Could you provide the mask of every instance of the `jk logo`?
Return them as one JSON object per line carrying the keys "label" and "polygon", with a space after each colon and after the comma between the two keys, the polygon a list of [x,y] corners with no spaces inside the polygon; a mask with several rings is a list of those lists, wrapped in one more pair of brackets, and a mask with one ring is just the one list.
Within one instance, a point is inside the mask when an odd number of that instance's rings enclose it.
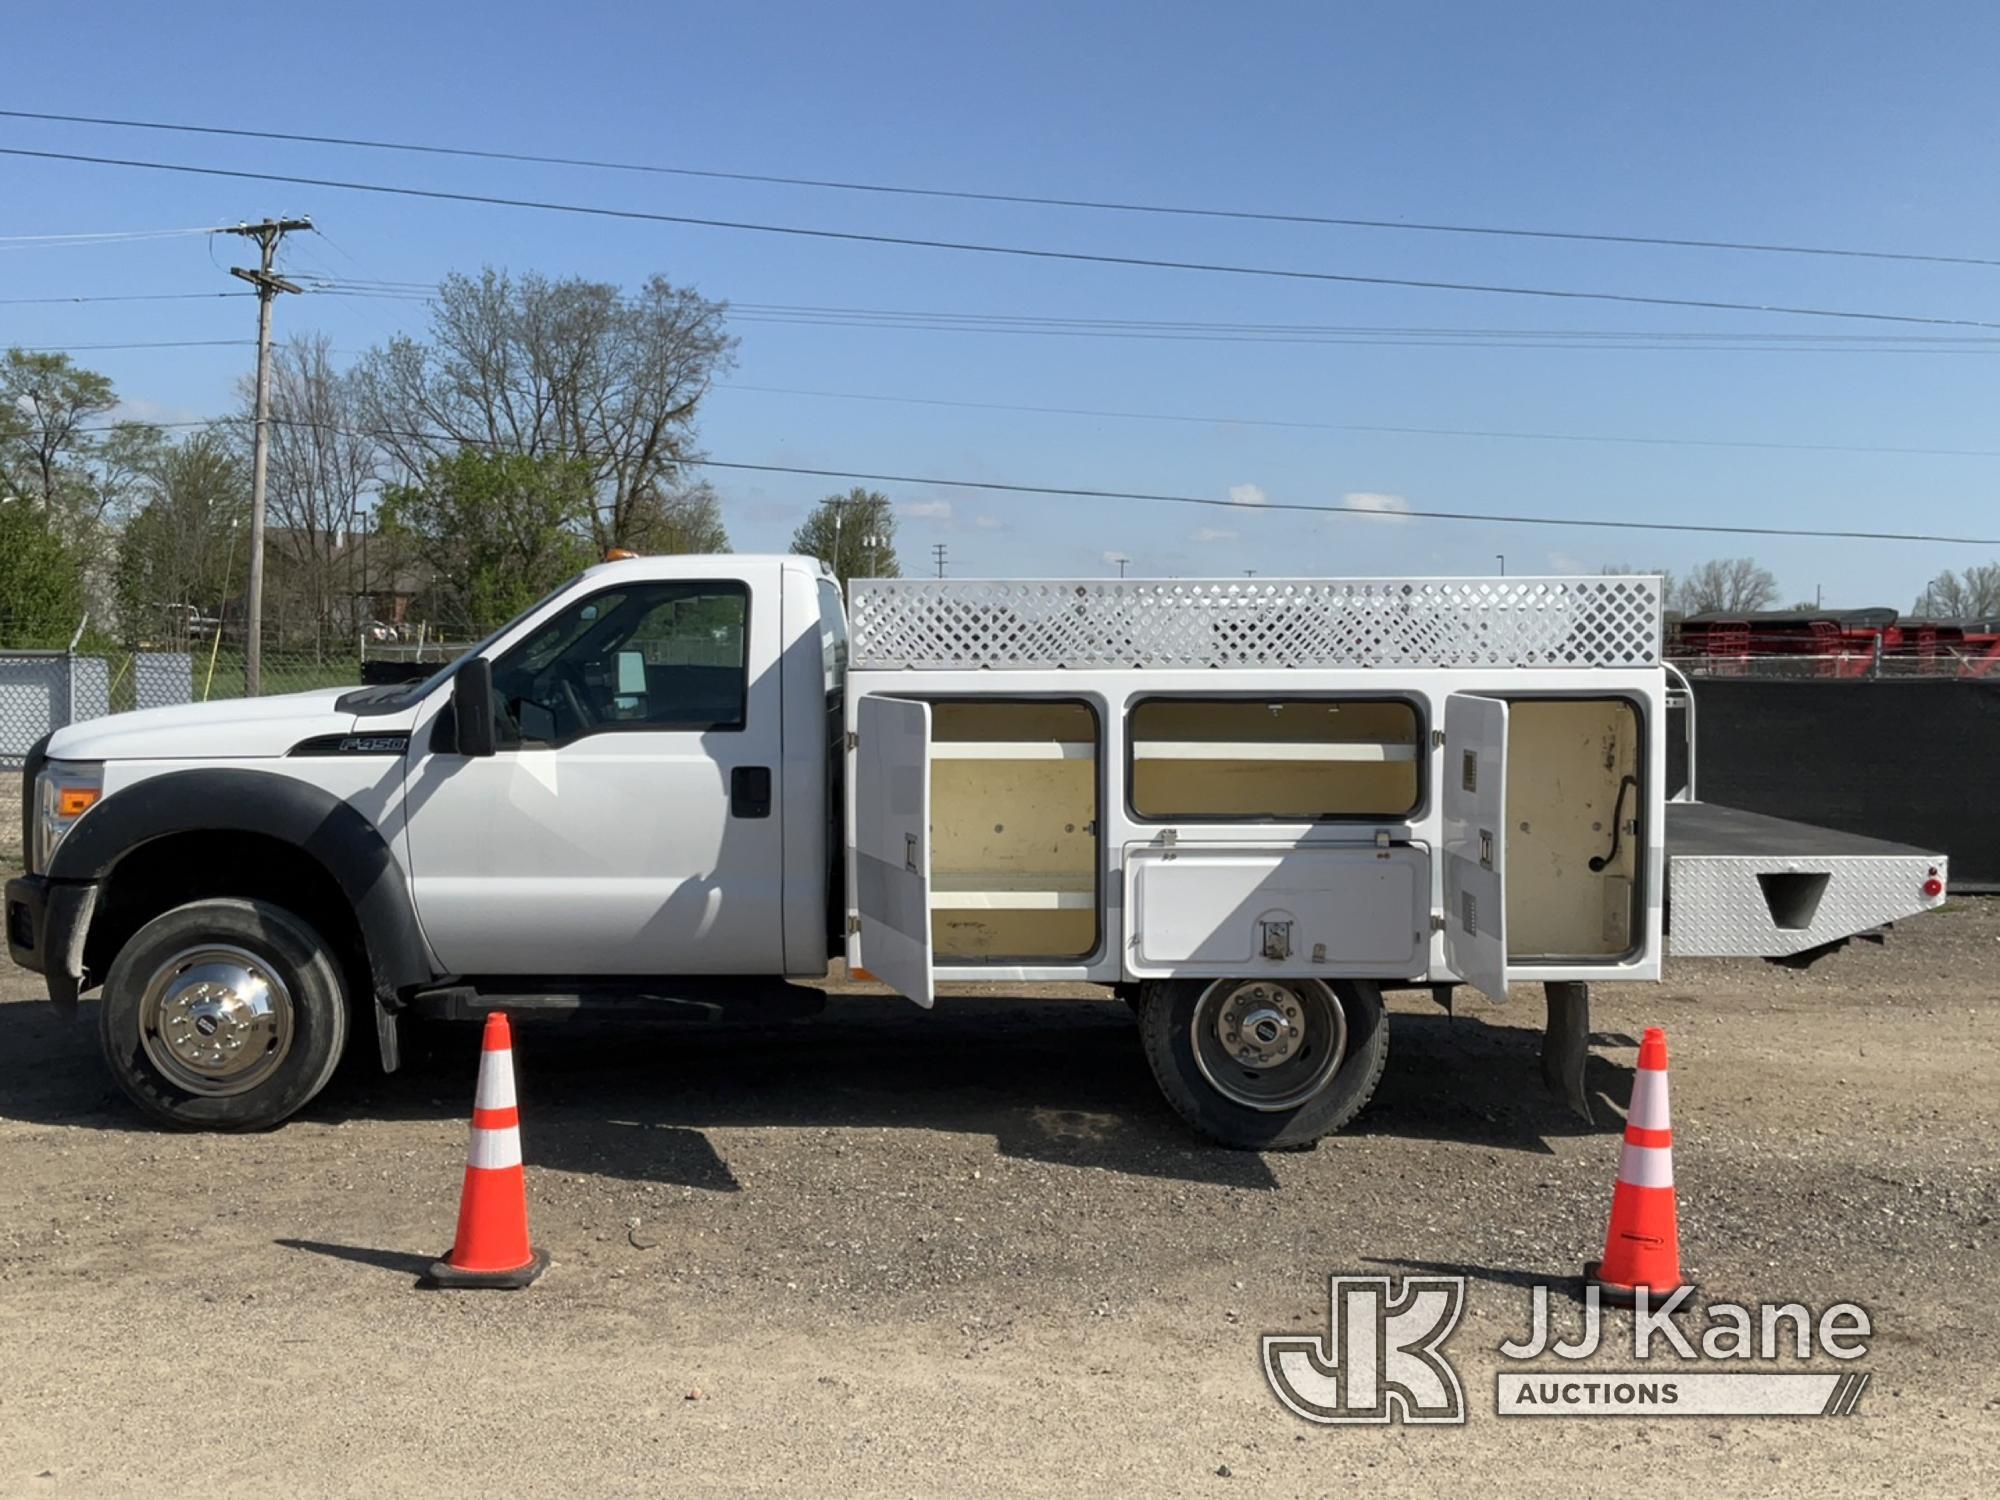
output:
{"label": "jk logo", "polygon": [[1330,1334],[1325,1340],[1313,1335],[1267,1334],[1261,1339],[1264,1374],[1278,1400],[1296,1415],[1319,1424],[1390,1423],[1464,1424],[1466,1403],[1458,1375],[1440,1350],[1463,1314],[1466,1282],[1464,1277],[1407,1276],[1396,1294],[1387,1276],[1335,1276],[1330,1279]]}

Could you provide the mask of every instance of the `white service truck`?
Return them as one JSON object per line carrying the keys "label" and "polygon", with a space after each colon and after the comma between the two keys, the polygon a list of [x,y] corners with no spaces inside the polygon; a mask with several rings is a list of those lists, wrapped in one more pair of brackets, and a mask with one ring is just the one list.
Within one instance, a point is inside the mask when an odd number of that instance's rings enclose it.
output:
{"label": "white service truck", "polygon": [[1670,926],[1675,952],[1803,956],[1943,901],[1941,856],[1668,798],[1667,717],[1659,580],[1645,577],[1348,580],[856,581],[847,604],[821,563],[797,556],[620,559],[587,570],[424,682],[123,713],[59,730],[29,757],[22,808],[30,870],[5,888],[8,947],[64,1007],[101,985],[100,1040],[116,1080],[148,1112],[175,1126],[232,1129],[275,1125],[317,1094],[358,1030],[394,1069],[403,1015],[614,1008],[699,1016],[808,1010],[835,954],[928,1008],[939,980],[1096,981],[1133,1003],[1146,1057],[1169,1102],[1194,1128],[1235,1147],[1308,1145],[1362,1108],[1387,1059],[1383,988],[1468,984],[1497,999],[1537,981],[1550,1000],[1544,1075],[1580,1101],[1590,981],[1657,980]]}

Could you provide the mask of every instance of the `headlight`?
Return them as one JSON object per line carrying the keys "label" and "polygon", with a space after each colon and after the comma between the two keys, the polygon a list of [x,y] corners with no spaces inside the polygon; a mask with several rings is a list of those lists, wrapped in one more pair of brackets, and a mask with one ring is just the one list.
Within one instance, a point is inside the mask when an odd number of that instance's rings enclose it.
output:
{"label": "headlight", "polygon": [[36,815],[31,833],[30,871],[45,874],[55,850],[70,829],[102,796],[103,767],[99,763],[48,762],[36,780]]}

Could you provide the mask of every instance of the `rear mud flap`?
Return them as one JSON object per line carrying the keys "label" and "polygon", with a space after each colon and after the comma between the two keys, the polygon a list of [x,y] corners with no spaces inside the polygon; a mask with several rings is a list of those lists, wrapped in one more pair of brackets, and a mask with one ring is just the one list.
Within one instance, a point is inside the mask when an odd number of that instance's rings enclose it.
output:
{"label": "rear mud flap", "polygon": [[1587,1123],[1593,1119],[1584,1088],[1584,1072],[1589,1050],[1589,993],[1587,984],[1573,981],[1545,983],[1547,1018],[1541,1058],[1542,1077],[1550,1092],[1568,1104],[1572,1111]]}

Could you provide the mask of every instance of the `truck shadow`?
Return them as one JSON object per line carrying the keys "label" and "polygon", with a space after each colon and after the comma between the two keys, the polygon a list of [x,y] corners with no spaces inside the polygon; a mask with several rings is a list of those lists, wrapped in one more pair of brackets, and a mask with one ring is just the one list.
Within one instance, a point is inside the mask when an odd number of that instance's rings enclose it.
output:
{"label": "truck shadow", "polygon": [[[729,1192],[739,1185],[705,1132],[719,1128],[919,1130],[991,1137],[1001,1155],[1036,1162],[1251,1189],[1275,1189],[1274,1158],[1212,1146],[1184,1126],[1161,1099],[1140,1052],[1129,1013],[1121,1003],[947,997],[928,1015],[897,999],[835,996],[820,1018],[767,1025],[652,1026],[575,1021],[517,1024],[515,1060],[530,1162],[552,1170]],[[1347,1131],[1350,1136],[1424,1139],[1546,1154],[1551,1141],[1618,1127],[1608,1101],[1627,1096],[1631,1071],[1593,1056],[1589,1074],[1598,1124],[1585,1124],[1543,1091],[1538,1072],[1539,1032],[1460,1016],[1399,1013],[1392,1018],[1392,1059],[1373,1103]],[[0,1004],[0,1116],[31,1122],[118,1130],[151,1128],[111,1082],[96,1054],[94,1005],[87,1001],[73,1026],[42,1004]],[[469,1114],[479,1038],[473,1025],[406,1024],[404,1067],[384,1077],[367,1058],[353,1059],[301,1117],[307,1120],[464,1120]]]}

